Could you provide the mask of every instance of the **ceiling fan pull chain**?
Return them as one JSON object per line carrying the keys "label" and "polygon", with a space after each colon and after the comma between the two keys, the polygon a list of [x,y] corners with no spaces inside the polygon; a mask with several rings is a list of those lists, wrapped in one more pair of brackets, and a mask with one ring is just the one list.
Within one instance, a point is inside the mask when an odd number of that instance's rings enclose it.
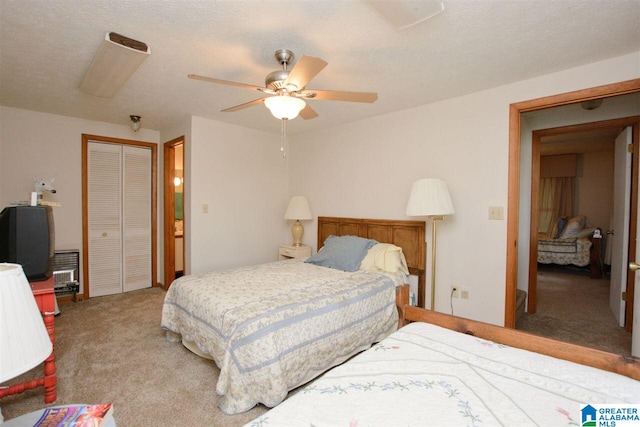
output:
{"label": "ceiling fan pull chain", "polygon": [[283,117],[282,122],[282,134],[281,147],[280,151],[282,152],[282,157],[285,158],[286,156],[285,146],[286,138],[286,123],[287,119]]}

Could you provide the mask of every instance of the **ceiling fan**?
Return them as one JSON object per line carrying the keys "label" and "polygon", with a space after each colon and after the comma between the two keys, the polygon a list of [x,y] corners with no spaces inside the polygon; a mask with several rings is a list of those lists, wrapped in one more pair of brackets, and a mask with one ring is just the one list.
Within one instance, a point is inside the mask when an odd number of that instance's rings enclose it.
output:
{"label": "ceiling fan", "polygon": [[270,96],[254,100],[222,110],[224,112],[233,112],[259,104],[264,103],[276,118],[284,120],[293,119],[299,115],[304,119],[313,119],[319,115],[303,100],[318,100],[372,103],[376,101],[378,97],[377,93],[367,92],[357,92],[322,90],[306,89],[305,85],[327,66],[327,62],[319,58],[303,55],[289,71],[288,67],[294,59],[293,51],[285,49],[280,49],[275,52],[275,59],[282,65],[282,69],[269,73],[265,79],[265,87],[252,85],[192,74],[187,76],[191,79],[239,87],[261,92]]}

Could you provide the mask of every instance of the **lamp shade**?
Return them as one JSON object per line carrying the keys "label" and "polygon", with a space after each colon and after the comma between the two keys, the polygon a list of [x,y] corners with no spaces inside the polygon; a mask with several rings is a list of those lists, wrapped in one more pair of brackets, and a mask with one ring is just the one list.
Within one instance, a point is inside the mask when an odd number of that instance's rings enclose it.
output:
{"label": "lamp shade", "polygon": [[21,266],[17,264],[0,263],[0,384],[33,368],[45,360],[52,353],[52,343],[46,330],[42,316],[37,305],[30,286]]}
{"label": "lamp shade", "polygon": [[303,196],[293,196],[290,201],[284,217],[285,219],[302,220],[309,220],[313,219],[309,206],[307,199]]}
{"label": "lamp shade", "polygon": [[297,117],[299,113],[306,105],[304,101],[294,96],[283,95],[281,96],[273,96],[265,99],[264,103],[271,112],[273,116],[279,119],[293,119]]}
{"label": "lamp shade", "polygon": [[412,186],[410,195],[406,210],[407,216],[440,216],[453,214],[455,211],[445,182],[439,179],[428,178],[430,179],[421,179],[414,182]]}

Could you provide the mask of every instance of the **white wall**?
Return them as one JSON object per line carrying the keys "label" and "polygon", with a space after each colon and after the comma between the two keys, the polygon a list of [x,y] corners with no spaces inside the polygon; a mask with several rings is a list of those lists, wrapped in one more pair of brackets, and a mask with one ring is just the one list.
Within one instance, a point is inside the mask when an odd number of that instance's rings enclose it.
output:
{"label": "white wall", "polygon": [[45,179],[55,178],[54,184],[57,194],[45,194],[45,199],[60,202],[63,206],[54,208],[54,217],[56,232],[55,249],[78,249],[82,252],[82,169],[81,148],[82,134],[88,134],[157,143],[159,139],[159,132],[142,128],[134,133],[129,126],[123,126],[0,106],[0,178],[0,207],[8,206],[11,202],[26,200],[33,189],[33,176],[37,175]]}
{"label": "white wall", "polygon": [[590,225],[594,227],[598,227],[604,230],[610,229],[611,225],[609,224],[613,202],[614,162],[614,155],[613,151],[606,151],[602,152],[587,152],[578,156],[578,171],[576,179],[576,213],[586,215]]}
{"label": "white wall", "polygon": [[[198,117],[191,117],[191,137],[186,146],[185,187],[189,238],[187,267],[192,274],[244,265],[274,261],[278,259],[278,248],[288,227],[283,218],[288,201],[287,174],[287,160],[281,156],[279,135],[267,133],[222,123]],[[208,205],[208,213],[203,213],[203,205]]]}
{"label": "white wall", "polygon": [[[500,325],[504,324],[506,247],[506,221],[489,221],[488,207],[498,206],[507,207],[509,105],[516,102],[640,77],[640,52],[634,54],[538,78],[361,121],[330,129],[292,136],[290,182],[291,194],[305,194],[309,200],[315,215],[406,219],[405,210],[412,181],[419,178],[434,177],[445,179],[457,212],[438,226],[436,311],[450,312],[449,294],[452,284],[469,291],[469,300],[454,299],[454,314]],[[317,231],[314,226],[307,226],[304,243],[315,245]],[[427,231],[427,260],[430,261],[430,231]],[[529,243],[519,242],[520,250]]]}

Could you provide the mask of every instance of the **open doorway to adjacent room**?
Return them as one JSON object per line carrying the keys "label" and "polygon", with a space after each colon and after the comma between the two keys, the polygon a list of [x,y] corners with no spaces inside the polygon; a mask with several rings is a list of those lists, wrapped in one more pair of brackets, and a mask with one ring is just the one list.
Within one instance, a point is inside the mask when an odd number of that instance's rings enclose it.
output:
{"label": "open doorway to adjacent room", "polygon": [[164,185],[164,267],[165,289],[168,289],[173,281],[185,274],[185,252],[184,223],[185,219],[184,198],[185,178],[184,167],[184,137],[179,137],[164,144],[164,175],[163,179]]}
{"label": "open doorway to adjacent room", "polygon": [[[542,130],[616,120],[632,120],[622,127],[630,129],[628,137],[635,153],[627,157],[632,158],[637,155],[640,136],[640,78],[617,83],[515,103],[510,105],[510,140],[507,231],[507,255],[505,305],[505,326],[514,328],[520,308],[518,294],[525,292],[525,308],[529,281],[533,274],[530,267],[536,260],[538,230],[532,223],[532,217],[539,207],[532,208],[532,192],[537,190],[539,184],[533,184],[533,131]],[[625,260],[611,261],[611,272],[617,270],[621,277],[604,293],[606,298],[610,298],[609,309],[620,326],[631,334],[631,354],[640,355],[640,329],[637,324],[638,316],[634,316],[634,307],[639,305],[639,295],[635,293],[636,283],[640,278],[640,274],[634,274],[640,258],[640,245],[636,245],[638,209],[637,187],[639,182],[637,161],[631,161],[629,167],[631,191],[631,198],[624,223],[627,228],[622,233],[614,229],[616,237],[628,236],[628,242],[619,248],[619,255],[625,255]],[[588,331],[588,340],[579,344],[598,348],[600,340]],[[544,123],[531,123],[531,114],[544,116]],[[602,105],[594,110],[582,106],[593,101]],[[565,302],[564,309],[577,304],[570,296]],[[605,234],[608,229],[619,228],[606,225],[600,231]],[[581,306],[586,311],[590,311],[591,306]],[[614,190],[620,186],[613,184]]]}
{"label": "open doorway to adjacent room", "polygon": [[[596,335],[598,347],[611,352],[629,354],[631,350],[631,333],[624,328],[624,318],[614,315],[620,311],[620,295],[612,290],[611,279],[619,283],[622,269],[619,257],[624,252],[622,236],[627,242],[629,232],[612,221],[615,212],[628,211],[632,195],[630,186],[617,198],[615,188],[631,181],[631,177],[625,175],[627,168],[618,160],[630,154],[627,149],[629,128],[639,119],[632,117],[535,130],[532,135],[531,214],[529,277],[526,314],[517,316],[517,328],[538,334],[587,345]],[[616,268],[611,276],[612,254]]]}

